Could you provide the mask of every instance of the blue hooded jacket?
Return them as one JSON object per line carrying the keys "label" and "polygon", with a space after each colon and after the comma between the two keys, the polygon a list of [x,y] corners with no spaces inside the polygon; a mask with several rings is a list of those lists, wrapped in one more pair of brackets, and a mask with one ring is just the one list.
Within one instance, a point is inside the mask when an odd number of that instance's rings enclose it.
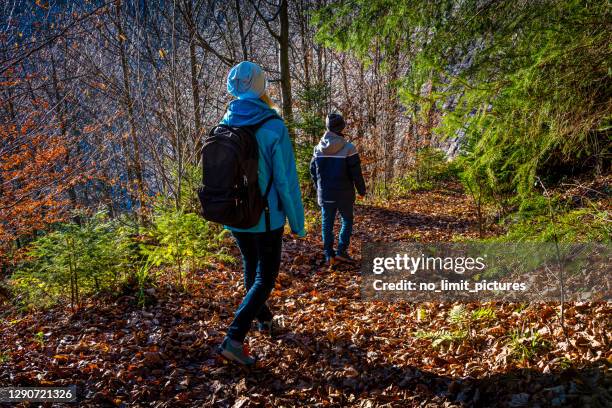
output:
{"label": "blue hooded jacket", "polygon": [[[292,231],[300,236],[305,236],[304,221],[304,212],[293,150],[287,127],[279,115],[264,102],[260,99],[236,99],[230,103],[221,123],[232,126],[246,126],[256,124],[267,118],[273,117],[261,126],[255,134],[259,149],[259,184],[262,192],[266,189],[273,171],[273,182],[268,197],[270,212],[270,226],[272,230],[283,227],[287,218]],[[253,227],[246,229],[241,229],[225,226],[229,230],[243,232],[265,232],[265,217],[262,212],[259,222]]]}

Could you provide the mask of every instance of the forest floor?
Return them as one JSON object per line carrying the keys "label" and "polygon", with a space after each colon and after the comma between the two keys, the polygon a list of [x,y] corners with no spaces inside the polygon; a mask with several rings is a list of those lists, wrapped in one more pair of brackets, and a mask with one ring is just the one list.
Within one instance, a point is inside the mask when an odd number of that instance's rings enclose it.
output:
{"label": "forest floor", "polygon": [[[475,323],[466,339],[452,339],[434,348],[431,340],[414,333],[450,330],[448,315],[454,304],[365,301],[361,300],[359,266],[331,272],[324,267],[318,226],[303,240],[285,236],[282,267],[270,305],[282,330],[274,340],[252,331],[249,336],[250,350],[261,359],[253,369],[242,369],[217,358],[215,351],[243,294],[240,265],[218,264],[194,277],[189,292],[180,292],[163,283],[149,293],[150,304],[144,309],[138,307],[133,296],[93,299],[74,315],[61,307],[0,320],[0,385],[58,386],[77,383],[81,406],[225,406],[229,407],[270,406],[506,406],[612,406],[610,334],[612,319],[610,304],[568,304],[565,311],[569,340],[563,338],[558,322],[558,304],[484,304],[495,311],[493,318]],[[392,208],[358,204],[352,254],[358,256],[361,243],[368,241],[448,241],[457,236],[477,237],[477,225],[466,195],[447,189],[420,193],[393,201]],[[512,334],[515,329],[531,330],[532,336],[516,339]],[[483,303],[464,304],[468,311],[483,307]],[[529,357],[521,361],[517,356],[520,351]]]}

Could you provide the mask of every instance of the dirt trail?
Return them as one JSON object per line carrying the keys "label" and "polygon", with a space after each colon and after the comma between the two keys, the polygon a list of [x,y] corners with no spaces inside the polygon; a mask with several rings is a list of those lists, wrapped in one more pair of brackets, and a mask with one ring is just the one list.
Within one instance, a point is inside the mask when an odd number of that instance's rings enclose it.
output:
{"label": "dirt trail", "polygon": [[[179,293],[166,286],[158,287],[152,303],[145,311],[138,309],[130,296],[105,304],[97,300],[71,318],[60,308],[6,323],[0,335],[1,350],[10,353],[9,361],[0,360],[0,385],[79,384],[83,406],[132,405],[169,407],[184,406],[349,406],[426,406],[519,406],[526,401],[531,405],[575,406],[587,399],[609,401],[610,377],[601,367],[609,356],[609,343],[603,329],[610,321],[610,308],[606,305],[572,306],[566,310],[568,322],[584,333],[576,339],[591,339],[590,354],[580,355],[569,345],[553,344],[554,328],[547,335],[548,319],[557,310],[551,305],[541,305],[516,313],[517,305],[494,305],[497,319],[477,330],[474,338],[434,349],[430,341],[414,337],[417,331],[448,330],[447,315],[452,305],[367,302],[360,300],[358,267],[331,272],[324,267],[318,230],[302,240],[285,239],[282,270],[270,303],[282,330],[274,340],[253,332],[249,339],[251,350],[261,359],[256,368],[245,370],[218,360],[214,351],[243,293],[239,265],[218,265],[198,275],[191,293]],[[354,248],[367,241],[427,240],[447,241],[457,234],[476,236],[477,227],[464,194],[446,191],[421,193],[395,202],[393,208],[357,205]],[[507,337],[513,328],[527,325],[543,332],[543,338],[551,338],[550,348],[532,361],[519,364],[508,356]],[[568,352],[576,362],[576,368],[560,373],[546,363]],[[42,341],[35,341],[37,331],[43,333]],[[465,305],[470,311],[479,305]]]}

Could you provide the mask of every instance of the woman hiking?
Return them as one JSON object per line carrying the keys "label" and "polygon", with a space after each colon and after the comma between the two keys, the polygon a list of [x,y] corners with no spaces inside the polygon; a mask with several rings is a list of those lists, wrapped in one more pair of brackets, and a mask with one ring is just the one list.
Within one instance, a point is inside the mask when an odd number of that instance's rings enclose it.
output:
{"label": "woman hiking", "polygon": [[250,355],[245,343],[245,339],[253,320],[257,320],[259,330],[272,335],[273,325],[273,315],[266,302],[274,287],[280,266],[282,239],[285,223],[287,218],[292,232],[301,238],[305,236],[303,207],[292,145],[287,128],[283,120],[273,108],[273,104],[266,93],[267,82],[263,70],[255,63],[244,61],[233,67],[227,76],[227,90],[235,98],[230,104],[220,124],[235,127],[243,127],[261,124],[255,133],[259,151],[258,172],[258,180],[262,193],[270,185],[268,194],[269,220],[269,230],[263,212],[256,226],[246,229],[240,229],[226,226],[231,232],[241,252],[244,272],[244,284],[247,292],[236,312],[219,349],[220,354],[227,359],[243,365],[252,365],[257,361]]}

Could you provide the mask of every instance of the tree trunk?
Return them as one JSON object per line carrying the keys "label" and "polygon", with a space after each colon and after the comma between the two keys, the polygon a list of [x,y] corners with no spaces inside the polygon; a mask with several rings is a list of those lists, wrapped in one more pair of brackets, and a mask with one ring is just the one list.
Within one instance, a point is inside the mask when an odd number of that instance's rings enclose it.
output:
{"label": "tree trunk", "polygon": [[130,180],[136,184],[138,195],[138,200],[142,210],[144,207],[144,187],[143,172],[139,142],[136,135],[136,125],[133,108],[133,101],[130,88],[130,74],[125,45],[127,38],[123,29],[121,11],[121,0],[117,0],[115,9],[116,13],[116,23],[119,39],[119,47],[122,71],[124,92],[124,104],[128,115],[129,131],[132,144],[133,153],[133,157],[127,158],[131,161],[130,166],[132,169],[135,180]]}
{"label": "tree trunk", "polygon": [[171,76],[171,82],[173,106],[175,139],[176,142],[173,147],[175,150],[175,159],[177,167],[177,173],[175,195],[175,201],[176,209],[180,208],[182,192],[182,185],[185,169],[185,147],[186,143],[185,126],[182,119],[181,104],[179,95],[180,91],[177,82],[178,74],[177,67],[178,59],[175,28],[173,23],[172,30],[172,53]]}
{"label": "tree trunk", "polygon": [[400,52],[399,45],[394,48],[389,59],[390,61],[389,73],[387,85],[387,99],[386,104],[387,108],[385,114],[384,133],[383,137],[385,142],[385,155],[384,172],[385,184],[392,181],[395,174],[394,172],[396,144],[396,135],[399,106],[396,81],[399,79],[399,56]]}
{"label": "tree trunk", "polygon": [[192,96],[194,111],[195,146],[196,154],[192,161],[195,166],[199,163],[201,157],[202,141],[202,131],[200,107],[199,85],[197,75],[197,62],[195,48],[195,40],[192,32],[189,46],[190,50],[191,80]]}
{"label": "tree trunk", "polygon": [[[51,55],[52,78],[53,82],[53,89],[55,100],[55,106],[56,114],[59,120],[61,134],[66,146],[71,146],[68,139],[68,125],[66,117],[67,107],[66,98],[62,98],[60,94],[55,58]],[[73,208],[76,208],[77,204],[77,195],[74,186],[71,185],[67,190],[69,198]],[[64,159],[67,167],[70,163],[71,157],[70,148],[67,148],[65,157]],[[76,216],[72,219],[78,224],[80,224],[80,217]],[[63,105],[64,109],[61,109]],[[66,72],[65,66],[64,71]]]}
{"label": "tree trunk", "polygon": [[242,54],[242,58],[244,61],[248,61],[247,39],[245,35],[243,19],[242,18],[240,4],[241,0],[235,0],[235,6],[239,29],[240,39]]}
{"label": "tree trunk", "polygon": [[280,27],[279,46],[280,50],[279,57],[279,65],[281,80],[282,112],[285,120],[291,129],[293,121],[291,86],[291,78],[289,58],[289,29],[288,6],[287,0],[281,0],[279,16],[280,22]]}
{"label": "tree trunk", "polygon": [[304,73],[304,83],[306,88],[309,88],[311,84],[310,77],[310,45],[307,39],[308,31],[308,14],[307,5],[301,0],[300,3],[300,15],[299,19],[300,23],[300,33],[302,53],[303,57]]}

